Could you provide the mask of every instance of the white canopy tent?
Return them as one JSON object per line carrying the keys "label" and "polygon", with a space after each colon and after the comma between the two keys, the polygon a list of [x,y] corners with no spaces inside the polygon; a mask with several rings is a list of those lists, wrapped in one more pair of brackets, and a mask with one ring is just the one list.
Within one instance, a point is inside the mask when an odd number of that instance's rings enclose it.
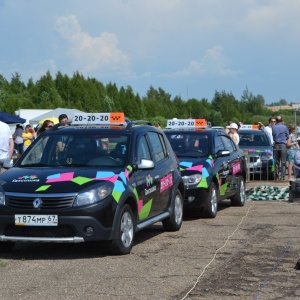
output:
{"label": "white canopy tent", "polygon": [[29,120],[30,124],[37,124],[42,120],[44,120],[48,118],[58,118],[60,114],[65,114],[68,116],[69,120],[72,120],[73,114],[76,113],[83,113],[85,112],[76,109],[58,108],[51,111],[41,115]]}

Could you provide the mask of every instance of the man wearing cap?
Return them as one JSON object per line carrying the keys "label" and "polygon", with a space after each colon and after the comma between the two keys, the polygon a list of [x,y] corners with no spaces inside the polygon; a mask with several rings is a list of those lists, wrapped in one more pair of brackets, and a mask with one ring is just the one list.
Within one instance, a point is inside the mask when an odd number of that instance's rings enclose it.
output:
{"label": "man wearing cap", "polygon": [[239,134],[237,133],[238,131],[238,125],[236,123],[232,123],[226,127],[230,130],[229,134],[236,145],[238,145],[240,140]]}
{"label": "man wearing cap", "polygon": [[282,117],[280,115],[276,117],[276,125],[272,127],[272,133],[274,144],[273,151],[274,149],[275,169],[275,180],[285,180],[286,169],[287,147],[287,141],[289,137],[289,131],[287,127],[283,123]]}

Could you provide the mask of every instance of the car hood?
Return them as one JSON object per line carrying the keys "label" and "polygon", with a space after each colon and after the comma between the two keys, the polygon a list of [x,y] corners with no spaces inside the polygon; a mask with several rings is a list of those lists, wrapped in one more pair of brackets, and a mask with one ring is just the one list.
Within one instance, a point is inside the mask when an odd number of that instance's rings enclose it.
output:
{"label": "car hood", "polygon": [[116,176],[120,175],[128,169],[110,169],[104,170],[103,168],[100,170],[96,168],[42,168],[19,168],[15,167],[6,171],[0,175],[0,184],[6,192],[35,193],[77,193],[85,188],[98,183],[101,181],[110,181],[115,182]]}
{"label": "car hood", "polygon": [[273,152],[272,148],[260,147],[251,148],[246,148],[240,147],[240,148],[246,155],[248,154],[250,156],[257,156],[263,154],[268,154],[272,156],[273,156]]}
{"label": "car hood", "polygon": [[214,163],[214,162],[211,156],[207,157],[198,158],[186,157],[181,157],[179,158],[180,166],[181,173],[184,175],[186,173],[192,173],[199,172],[201,173],[208,169],[213,167]]}

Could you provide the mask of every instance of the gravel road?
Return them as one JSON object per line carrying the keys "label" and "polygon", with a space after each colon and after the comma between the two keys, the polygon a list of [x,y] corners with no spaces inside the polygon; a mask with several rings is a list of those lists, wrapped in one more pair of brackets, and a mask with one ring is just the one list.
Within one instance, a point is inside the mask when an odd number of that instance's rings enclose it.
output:
{"label": "gravel road", "polygon": [[0,277],[1,299],[125,299],[288,299],[300,299],[300,259],[300,204],[281,201],[246,201],[245,207],[230,207],[230,202],[224,202],[219,208],[216,219],[199,219],[191,214],[185,216],[182,228],[179,232],[165,233],[159,223],[137,234],[136,243],[130,255],[124,256],[111,256],[104,253],[102,244],[52,244],[18,243],[12,253],[0,255]]}

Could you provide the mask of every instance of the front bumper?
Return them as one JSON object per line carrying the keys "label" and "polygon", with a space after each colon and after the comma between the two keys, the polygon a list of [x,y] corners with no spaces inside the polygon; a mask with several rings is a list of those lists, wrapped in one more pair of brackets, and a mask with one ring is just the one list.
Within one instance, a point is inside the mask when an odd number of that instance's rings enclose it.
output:
{"label": "front bumper", "polygon": [[[70,207],[62,209],[55,208],[51,209],[35,209],[15,208],[7,206],[0,206],[0,241],[22,241],[45,242],[58,242],[75,243],[87,241],[97,241],[110,239],[113,231],[113,223],[118,205],[110,196],[108,198],[96,204],[80,207]],[[58,222],[57,226],[25,226],[15,225],[15,215],[37,216],[42,215],[58,215]]]}
{"label": "front bumper", "polygon": [[207,202],[208,194],[209,193],[208,189],[204,188],[189,188],[189,189],[185,187],[185,192],[184,207],[187,208],[200,208],[204,207]]}
{"label": "front bumper", "polygon": [[14,224],[14,215],[10,215],[8,216],[1,216],[0,219],[1,226],[0,227],[0,241],[20,241],[43,242],[58,242],[75,243],[87,241],[108,240],[111,234],[112,228],[106,228],[96,219],[92,217],[83,217],[75,216],[71,217],[59,216],[58,226],[18,226]]}

